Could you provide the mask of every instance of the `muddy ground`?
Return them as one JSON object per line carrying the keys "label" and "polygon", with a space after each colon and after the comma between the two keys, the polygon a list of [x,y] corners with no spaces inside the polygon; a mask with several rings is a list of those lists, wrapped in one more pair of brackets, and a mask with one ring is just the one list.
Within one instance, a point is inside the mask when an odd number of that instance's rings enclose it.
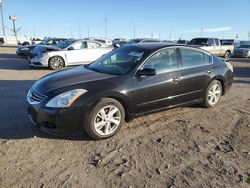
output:
{"label": "muddy ground", "polygon": [[53,71],[45,69],[35,69],[29,67],[26,59],[15,56],[15,48],[2,48],[0,50],[0,187],[250,187],[250,60],[232,60],[235,79],[233,87],[227,95],[222,98],[219,105],[211,109],[205,109],[198,105],[170,110],[138,118],[124,125],[117,135],[110,139],[99,141],[90,140],[86,135],[78,137],[55,137],[42,133],[30,124],[27,118],[26,107],[26,95],[29,88],[35,80]]}

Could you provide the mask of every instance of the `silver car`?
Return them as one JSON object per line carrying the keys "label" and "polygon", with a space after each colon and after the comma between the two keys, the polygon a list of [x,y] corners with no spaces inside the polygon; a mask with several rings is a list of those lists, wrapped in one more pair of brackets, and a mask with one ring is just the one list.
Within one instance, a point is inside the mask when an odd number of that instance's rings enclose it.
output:
{"label": "silver car", "polygon": [[36,50],[32,52],[32,58],[30,61],[30,66],[39,67],[48,67],[51,69],[60,69],[66,66],[82,64],[87,64],[94,61],[105,54],[111,51],[112,51],[113,48],[108,47],[105,45],[99,42],[90,40],[76,40],[70,39],[72,40],[67,40],[55,46],[39,46]]}

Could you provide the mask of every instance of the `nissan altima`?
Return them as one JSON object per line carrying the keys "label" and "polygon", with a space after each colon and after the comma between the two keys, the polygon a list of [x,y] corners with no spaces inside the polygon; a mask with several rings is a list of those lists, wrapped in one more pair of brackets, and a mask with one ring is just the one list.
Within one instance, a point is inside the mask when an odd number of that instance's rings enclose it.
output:
{"label": "nissan altima", "polygon": [[144,43],[127,45],[112,51],[88,65],[83,65],[68,69],[59,71],[48,75],[35,82],[29,91],[27,96],[28,104],[28,115],[31,122],[39,127],[43,131],[54,134],[68,134],[81,133],[85,132],[94,139],[103,139],[113,136],[121,127],[124,121],[128,121],[135,117],[146,113],[150,113],[179,106],[188,105],[199,103],[208,108],[216,106],[219,102],[222,96],[228,91],[232,84],[233,76],[232,77],[233,68],[230,64],[215,56],[203,50],[186,46],[170,45],[162,43]]}

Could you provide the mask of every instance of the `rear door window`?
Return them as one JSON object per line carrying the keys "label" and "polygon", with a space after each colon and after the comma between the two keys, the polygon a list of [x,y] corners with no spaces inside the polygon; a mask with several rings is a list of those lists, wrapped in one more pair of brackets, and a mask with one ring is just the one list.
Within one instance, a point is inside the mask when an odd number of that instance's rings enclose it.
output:
{"label": "rear door window", "polygon": [[188,68],[202,66],[204,65],[204,53],[196,50],[181,48],[180,51],[182,60],[183,68]]}

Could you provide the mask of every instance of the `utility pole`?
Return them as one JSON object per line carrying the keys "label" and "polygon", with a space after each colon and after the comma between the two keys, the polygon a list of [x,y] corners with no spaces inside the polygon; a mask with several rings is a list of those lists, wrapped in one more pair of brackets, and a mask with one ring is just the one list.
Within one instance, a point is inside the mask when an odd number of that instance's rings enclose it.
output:
{"label": "utility pole", "polygon": [[0,0],[0,7],[1,15],[2,27],[3,33],[4,39],[6,35],[5,34],[5,28],[3,16],[3,0]]}
{"label": "utility pole", "polygon": [[49,36],[51,39],[51,26],[49,26]]}
{"label": "utility pole", "polygon": [[90,37],[90,28],[88,24],[87,28],[88,38]]}
{"label": "utility pole", "polygon": [[36,27],[34,25],[33,30],[33,37],[36,38]]}
{"label": "utility pole", "polygon": [[105,23],[105,38],[107,38],[108,34],[107,35],[108,29],[108,18],[106,14],[104,21]]}
{"label": "utility pole", "polygon": [[136,27],[134,23],[133,24],[133,32],[134,38],[135,40],[136,32]]}
{"label": "utility pole", "polygon": [[79,21],[78,25],[79,37],[80,40],[82,38],[81,33],[81,25]]}

